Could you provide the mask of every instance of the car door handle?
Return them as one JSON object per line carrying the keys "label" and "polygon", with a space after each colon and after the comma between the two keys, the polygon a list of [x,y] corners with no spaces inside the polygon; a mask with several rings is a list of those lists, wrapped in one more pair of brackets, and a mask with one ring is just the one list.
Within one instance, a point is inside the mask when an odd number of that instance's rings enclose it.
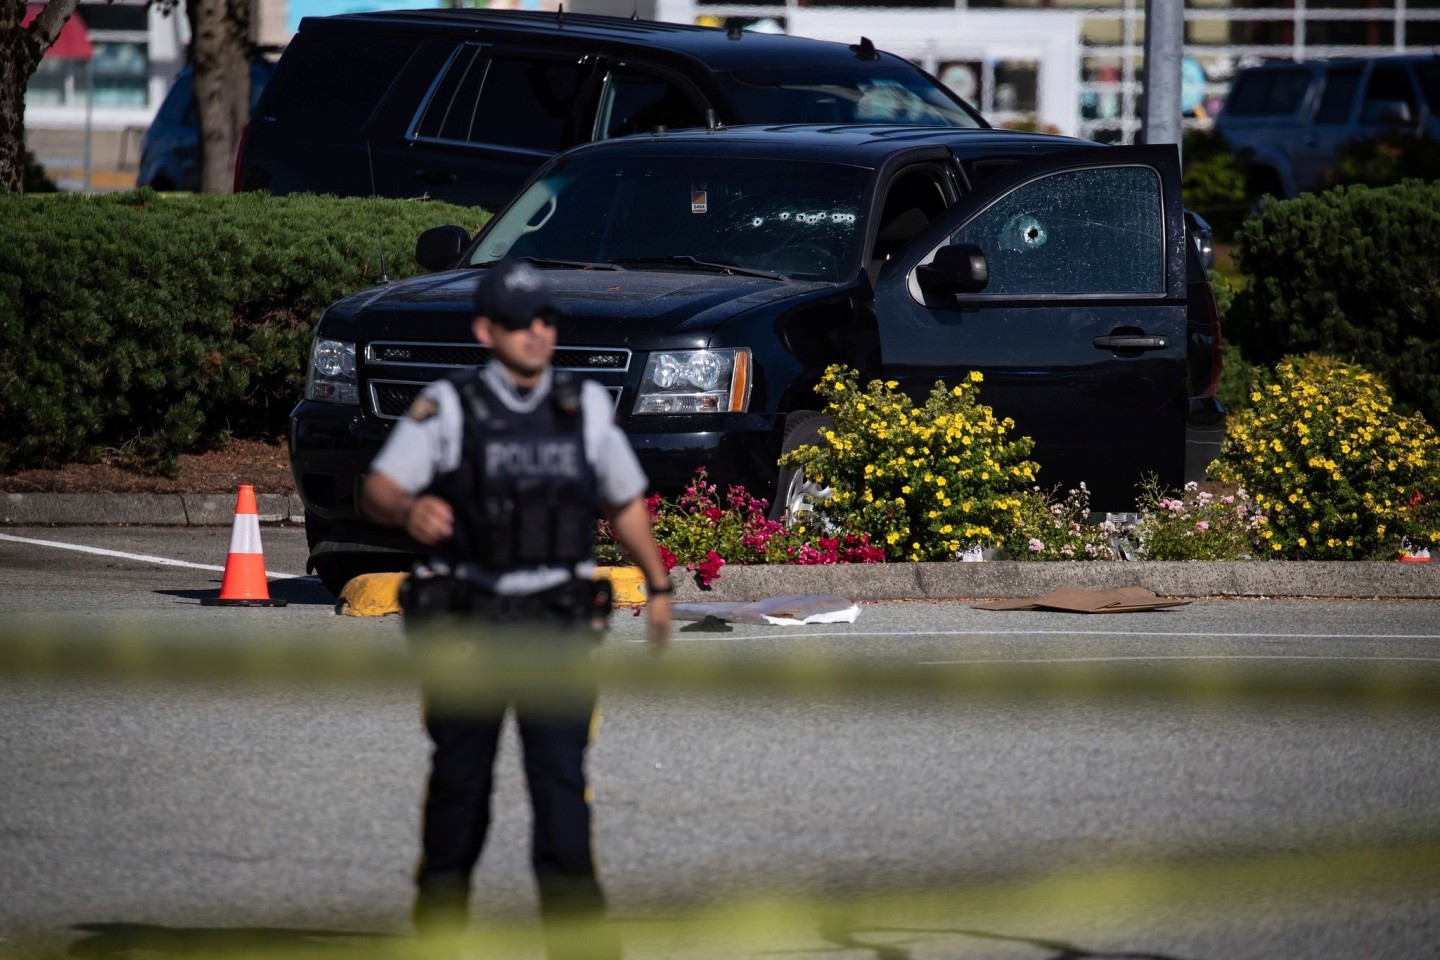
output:
{"label": "car door handle", "polygon": [[414,174],[415,178],[420,179],[428,185],[433,186],[437,186],[454,182],[457,178],[456,173],[445,171],[435,171],[417,170]]}
{"label": "car door handle", "polygon": [[1169,338],[1164,336],[1134,335],[1111,335],[1093,338],[1092,344],[1097,348],[1117,351],[1162,349],[1169,346]]}

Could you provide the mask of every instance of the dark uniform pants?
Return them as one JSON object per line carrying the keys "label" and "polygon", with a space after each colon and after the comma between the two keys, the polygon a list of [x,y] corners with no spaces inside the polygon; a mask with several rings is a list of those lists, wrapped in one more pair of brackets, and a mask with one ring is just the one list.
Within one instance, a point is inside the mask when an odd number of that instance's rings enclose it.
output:
{"label": "dark uniform pants", "polygon": [[[512,701],[523,750],[524,769],[533,812],[532,858],[543,914],[603,912],[604,902],[595,871],[591,845],[591,822],[583,764],[596,702],[592,693],[586,706],[567,702],[564,711],[519,699]],[[489,828],[494,766],[504,714],[503,708],[456,716],[429,711],[425,723],[434,747],[422,828],[423,857],[418,874],[417,921],[436,913],[464,917],[472,876]]]}
{"label": "dark uniform pants", "polygon": [[[479,860],[489,827],[494,765],[505,712],[513,709],[522,746],[524,770],[533,814],[532,861],[552,956],[560,956],[547,922],[558,918],[586,922],[601,918],[605,904],[594,866],[584,761],[596,712],[597,692],[582,670],[558,689],[540,690],[519,682],[511,689],[490,690],[481,702],[458,701],[426,692],[426,727],[433,744],[431,771],[423,810],[421,862],[417,871],[416,924],[420,927],[462,923],[466,917],[473,870]],[[609,584],[570,585],[526,599],[470,597],[461,601],[465,613],[433,615],[453,602],[413,593],[403,596],[409,633],[420,650],[431,638],[473,646],[482,672],[488,656],[497,677],[507,664],[539,665],[547,677],[563,675],[589,659],[609,608]],[[584,957],[618,956],[618,944],[602,930],[583,934]]]}

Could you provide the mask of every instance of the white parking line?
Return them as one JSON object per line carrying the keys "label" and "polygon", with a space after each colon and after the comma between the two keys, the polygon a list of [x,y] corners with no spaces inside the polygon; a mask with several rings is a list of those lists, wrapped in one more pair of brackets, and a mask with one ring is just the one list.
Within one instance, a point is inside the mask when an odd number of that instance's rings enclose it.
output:
{"label": "white parking line", "polygon": [[[710,633],[706,632],[688,633],[678,627],[671,641],[746,640],[857,638],[1041,636],[1128,638],[1280,639],[1327,640],[1440,640],[1440,634],[1278,633],[1122,631],[1084,630],[947,630],[875,631],[860,629],[845,632],[835,631],[813,632],[801,629],[783,633],[750,634]],[[991,662],[976,660],[924,661],[932,664]],[[1214,659],[1240,659],[1240,655],[1233,657],[1217,654]],[[1166,659],[1162,656],[1132,658],[1141,660]],[[629,640],[638,643],[646,642],[643,636]],[[1103,657],[1096,660],[1126,659],[1122,657]],[[1069,662],[1068,660],[1046,661],[1035,660],[1030,662]],[[1255,659],[1272,658],[1267,655],[1255,655]],[[1174,659],[1196,659],[1195,657],[1179,656]],[[1276,659],[1286,659],[1285,655],[1272,655]],[[1074,662],[1081,662],[1086,658],[1074,658]],[[1300,656],[1295,659],[1315,659],[1310,657]],[[739,629],[747,624],[733,624]],[[998,660],[993,662],[1014,662],[1010,660]]]}
{"label": "white parking line", "polygon": [[[83,545],[0,534],[0,540],[55,548],[91,554],[152,563],[163,565],[224,572],[225,567],[221,565],[202,564],[156,556],[130,553]],[[306,575],[280,573],[267,571],[267,578],[272,580],[301,579]]]}

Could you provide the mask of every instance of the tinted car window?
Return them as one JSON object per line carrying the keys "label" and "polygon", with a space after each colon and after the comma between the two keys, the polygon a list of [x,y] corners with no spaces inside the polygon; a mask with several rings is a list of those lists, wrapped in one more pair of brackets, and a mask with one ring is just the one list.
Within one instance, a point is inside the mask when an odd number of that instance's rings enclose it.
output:
{"label": "tinted car window", "polygon": [[1411,118],[1418,114],[1418,106],[1412,85],[1405,69],[1398,65],[1377,64],[1372,71],[1362,106],[1361,122],[1372,123],[1381,121],[1387,103],[1401,102],[1407,105]]}
{"label": "tinted car window", "polygon": [[1416,74],[1425,100],[1431,112],[1440,112],[1440,62],[1431,61],[1416,65]]}
{"label": "tinted car window", "polygon": [[1354,102],[1360,78],[1361,68],[1356,66],[1334,69],[1327,72],[1322,98],[1315,117],[1315,123],[1322,125],[1336,125],[1348,122]]}
{"label": "tinted car window", "polygon": [[469,141],[485,65],[483,47],[467,44],[456,51],[424,109],[415,135],[426,138]]}
{"label": "tinted car window", "polygon": [[637,133],[648,133],[661,124],[668,129],[704,126],[705,121],[702,112],[685,93],[663,78],[629,71],[616,70],[609,75],[602,95],[597,119],[595,139],[605,139]]}
{"label": "tinted car window", "polygon": [[471,139],[482,142],[554,152],[575,141],[573,107],[584,76],[584,68],[572,62],[538,61],[498,56],[491,59],[486,73]]}
{"label": "tinted car window", "polygon": [[1286,116],[1295,114],[1300,109],[1312,74],[1307,70],[1261,70],[1243,75],[1237,82],[1225,105],[1225,112],[1238,116]]}
{"label": "tinted car window", "polygon": [[1021,185],[972,219],[952,237],[952,243],[977,244],[989,259],[989,282],[983,293],[1013,295],[1161,293],[1165,291],[1161,183],[1152,170],[1140,166],[1063,172]]}
{"label": "tinted car window", "polygon": [[415,130],[418,137],[556,152],[576,140],[573,125],[574,103],[584,78],[584,68],[572,62],[508,56],[489,56],[482,45],[465,45],[452,58],[424,109]]}
{"label": "tinted car window", "polygon": [[712,156],[643,157],[630,160],[575,158],[529,186],[495,221],[480,239],[470,258],[476,264],[511,256],[590,263],[664,260],[677,256],[806,278],[836,280],[854,269],[863,238],[862,202],[867,172],[840,164],[775,160],[742,161]]}
{"label": "tinted car window", "polygon": [[275,83],[285,94],[284,109],[271,111],[279,123],[315,131],[345,131],[358,129],[365,124],[378,102],[419,44],[418,40],[367,35],[331,34],[308,35],[302,32],[296,36],[277,67]]}
{"label": "tinted car window", "polygon": [[745,115],[768,118],[768,122],[890,123],[963,127],[980,127],[980,123],[921,73],[831,70],[776,70],[736,72],[723,76]]}

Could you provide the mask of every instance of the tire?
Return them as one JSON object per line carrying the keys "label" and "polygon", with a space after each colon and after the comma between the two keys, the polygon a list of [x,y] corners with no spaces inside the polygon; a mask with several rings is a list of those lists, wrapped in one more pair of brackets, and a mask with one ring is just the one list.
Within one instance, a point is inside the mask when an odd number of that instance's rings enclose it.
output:
{"label": "tire", "polygon": [[367,573],[410,571],[414,557],[404,553],[377,549],[327,552],[315,555],[316,546],[328,539],[333,529],[333,524],[305,510],[306,537],[311,556],[309,566],[324,586],[338,598],[345,585],[353,578]]}
{"label": "tire", "polygon": [[408,572],[414,560],[407,555],[388,551],[366,551],[362,552],[328,553],[312,559],[312,566],[319,581],[337,598],[351,579],[364,574],[387,572]]}
{"label": "tire", "polygon": [[[806,481],[800,468],[790,467],[780,469],[768,517],[773,521],[781,521],[786,515],[812,511],[811,500],[829,498],[830,488],[818,488]],[[833,419],[816,411],[798,411],[789,415],[782,441],[781,452],[782,456],[806,445],[813,445],[823,441],[824,432],[833,429]]]}

